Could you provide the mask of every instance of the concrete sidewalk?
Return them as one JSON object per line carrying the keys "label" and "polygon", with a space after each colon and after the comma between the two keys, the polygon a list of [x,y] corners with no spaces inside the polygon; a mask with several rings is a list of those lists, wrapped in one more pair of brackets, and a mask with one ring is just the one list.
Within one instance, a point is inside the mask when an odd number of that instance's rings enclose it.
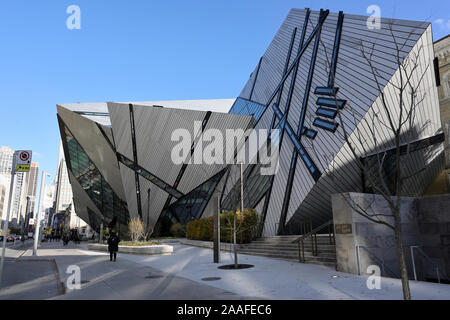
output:
{"label": "concrete sidewalk", "polygon": [[[62,283],[66,284],[66,293],[62,295],[55,295],[50,299],[67,300],[108,300],[112,299],[117,300],[240,300],[245,298],[234,293],[202,283],[197,282],[157,269],[145,264],[141,264],[128,259],[119,259],[115,262],[109,262],[109,253],[88,251],[86,244],[76,245],[72,243],[64,247],[57,243],[49,243],[43,245],[38,252],[38,257],[44,259],[51,258],[56,260]],[[72,274],[67,269],[72,266],[78,266],[81,271],[81,290],[70,289],[67,281]],[[22,256],[21,260],[32,259],[31,250]]]}
{"label": "concrete sidewalk", "polygon": [[55,260],[45,259],[35,260],[14,260],[8,259],[4,264],[4,273],[2,283],[2,287],[0,291],[0,300],[38,300],[51,298],[63,293],[63,288],[60,284]]}
{"label": "concrete sidewalk", "polygon": [[[294,300],[305,299],[403,299],[400,279],[382,278],[381,289],[369,290],[366,284],[367,277],[336,272],[334,268],[239,254],[239,264],[253,264],[255,268],[239,270],[218,270],[219,265],[212,263],[212,250],[175,244],[173,255],[142,256],[127,254],[119,254],[117,262],[110,262],[106,253],[87,250],[87,244],[64,246],[50,243],[42,246],[38,253],[40,259],[54,259],[58,267],[62,283],[65,283],[70,275],[66,271],[70,265],[80,266],[82,283],[81,290],[67,290],[67,294],[60,296],[56,295],[51,299],[143,299],[198,300],[267,299],[271,300],[282,299]],[[413,299],[450,299],[450,285],[411,281],[410,283]],[[228,252],[221,252],[221,265],[233,263],[232,254]],[[24,260],[31,259],[31,249],[19,259]],[[212,277],[221,278],[216,281],[203,281]]]}
{"label": "concrete sidewalk", "polygon": [[[382,278],[381,289],[370,290],[367,286],[367,277],[337,272],[332,268],[324,266],[305,264],[261,257],[239,254],[239,264],[253,264],[255,268],[239,270],[220,270],[216,264],[212,263],[213,257],[212,250],[176,244],[174,248],[174,253],[170,256],[141,256],[121,254],[119,258],[150,266],[157,269],[201,283],[204,277],[221,277],[219,281],[210,282],[209,285],[239,294],[245,297],[254,297],[273,300],[328,299],[338,300],[343,299],[369,299],[384,300],[403,299],[400,279]],[[450,299],[450,285],[425,282],[410,281],[410,285],[413,299]],[[221,265],[233,263],[232,254],[228,252],[221,252]]]}

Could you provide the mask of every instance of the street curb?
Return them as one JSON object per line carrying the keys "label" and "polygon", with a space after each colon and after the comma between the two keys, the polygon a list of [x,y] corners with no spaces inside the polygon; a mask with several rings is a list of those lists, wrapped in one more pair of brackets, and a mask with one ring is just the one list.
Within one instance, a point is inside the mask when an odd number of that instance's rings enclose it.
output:
{"label": "street curb", "polygon": [[58,295],[62,295],[66,294],[66,289],[63,282],[62,283],[58,267],[55,259],[37,259],[31,258],[23,259],[17,258],[16,261],[20,260],[21,261],[31,261],[50,262],[52,265],[55,273],[55,277],[57,286]]}

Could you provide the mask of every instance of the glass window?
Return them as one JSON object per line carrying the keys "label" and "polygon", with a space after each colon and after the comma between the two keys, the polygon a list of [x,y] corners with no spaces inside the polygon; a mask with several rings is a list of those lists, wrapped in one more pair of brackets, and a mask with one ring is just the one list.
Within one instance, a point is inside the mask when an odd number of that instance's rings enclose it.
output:
{"label": "glass window", "polygon": [[231,109],[229,113],[232,114],[236,114],[251,115],[256,119],[254,120],[259,120],[263,113],[265,109],[265,106],[258,103],[240,98],[237,98]]}
{"label": "glass window", "polygon": [[[66,141],[69,157],[69,164],[75,177],[81,186],[92,200],[103,216],[111,220],[115,217],[117,217],[121,224],[127,224],[129,219],[129,213],[126,205],[114,192],[111,187],[106,181],[98,169],[85,152],[81,146],[76,140],[68,129],[66,127]],[[95,226],[99,227],[100,224],[99,219],[92,211],[89,217],[93,227]]]}

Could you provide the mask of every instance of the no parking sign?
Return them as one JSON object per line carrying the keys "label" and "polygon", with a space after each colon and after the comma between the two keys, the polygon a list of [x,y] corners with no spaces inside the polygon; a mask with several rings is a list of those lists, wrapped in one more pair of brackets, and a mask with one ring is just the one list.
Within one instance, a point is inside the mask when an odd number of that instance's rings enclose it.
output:
{"label": "no parking sign", "polygon": [[18,150],[20,151],[16,151],[16,172],[29,172],[30,170],[32,155],[32,151],[30,150]]}

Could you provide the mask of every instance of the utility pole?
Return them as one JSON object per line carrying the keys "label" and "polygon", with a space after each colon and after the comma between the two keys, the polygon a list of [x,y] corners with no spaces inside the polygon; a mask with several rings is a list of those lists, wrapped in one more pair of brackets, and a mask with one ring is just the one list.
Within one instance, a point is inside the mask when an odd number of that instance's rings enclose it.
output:
{"label": "utility pole", "polygon": [[241,188],[241,213],[243,216],[244,212],[244,185],[243,166],[243,162],[241,162],[240,165],[240,170]]}
{"label": "utility pole", "polygon": [[26,232],[27,234],[28,232],[28,225],[30,210],[30,197],[28,196],[26,197],[27,201],[26,210],[25,219],[23,225],[22,232],[22,236],[24,236]]}
{"label": "utility pole", "polygon": [[1,289],[3,271],[4,261],[6,250],[6,242],[8,235],[9,220],[11,212],[12,199],[14,188],[14,182],[16,166],[16,160],[17,152],[15,152],[13,158],[13,160],[11,172],[11,176],[10,189],[8,205],[7,216],[5,221],[3,221],[3,236],[2,253],[0,265],[0,287]]}
{"label": "utility pole", "polygon": [[[244,211],[244,191],[243,170],[243,161],[242,161],[238,164],[240,164],[240,199],[240,209],[242,217],[243,217]],[[237,245],[236,232],[237,234],[236,225],[236,213],[234,214],[233,225],[233,229],[234,231],[233,238],[234,245],[233,243],[234,248],[235,264],[235,268],[239,267],[238,266]]]}
{"label": "utility pole", "polygon": [[213,206],[214,232],[214,250],[213,259],[214,263],[219,263],[220,261],[220,213],[219,196],[215,195],[213,201]]}
{"label": "utility pole", "polygon": [[99,243],[103,243],[103,232],[102,234],[103,228],[103,221],[100,226],[99,242]]}
{"label": "utility pole", "polygon": [[44,171],[43,170],[41,178],[40,195],[39,199],[37,212],[35,221],[36,225],[34,236],[34,238],[33,256],[37,256],[37,249],[39,241],[40,235],[41,212],[41,206],[43,202],[43,198],[45,182],[47,176],[51,176]]}
{"label": "utility pole", "polygon": [[147,239],[144,240],[148,241],[148,239],[151,235],[149,233],[149,224],[150,208],[150,193],[151,191],[149,187],[148,189],[148,196],[147,200],[148,204],[147,220],[146,229],[145,231],[147,235]]}

